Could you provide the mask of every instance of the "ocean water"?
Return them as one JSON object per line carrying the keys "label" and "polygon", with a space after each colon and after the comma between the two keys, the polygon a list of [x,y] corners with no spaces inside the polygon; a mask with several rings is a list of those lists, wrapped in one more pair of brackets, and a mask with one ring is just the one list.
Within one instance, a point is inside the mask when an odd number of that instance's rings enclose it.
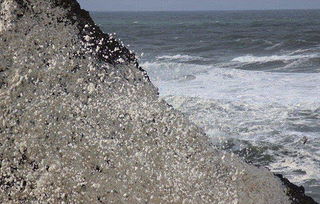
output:
{"label": "ocean water", "polygon": [[160,95],[176,108],[183,112],[195,123],[203,128],[217,148],[236,153],[249,163],[265,166],[275,173],[282,173],[294,183],[305,186],[307,194],[320,202],[320,20],[320,10],[281,10],[277,11],[229,11],[185,12],[92,12],[96,23],[107,33],[114,33],[139,55],[141,65],[148,73],[152,81],[159,89]]}

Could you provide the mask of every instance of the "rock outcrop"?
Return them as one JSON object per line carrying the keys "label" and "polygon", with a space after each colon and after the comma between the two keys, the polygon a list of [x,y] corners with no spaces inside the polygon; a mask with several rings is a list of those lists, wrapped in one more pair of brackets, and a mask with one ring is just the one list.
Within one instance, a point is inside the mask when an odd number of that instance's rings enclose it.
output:
{"label": "rock outcrop", "polygon": [[292,204],[318,204],[310,197],[305,195],[305,190],[303,186],[297,186],[293,184],[287,179],[282,176],[284,175],[279,174],[275,174],[283,183],[286,187],[287,188],[286,192],[289,197]]}
{"label": "rock outcrop", "polygon": [[290,203],[285,186],[268,170],[251,166],[232,155],[214,150],[201,130],[190,122],[180,113],[174,110],[158,97],[156,88],[152,85],[144,71],[140,68],[134,55],[110,35],[106,35],[95,25],[87,12],[81,9],[76,0],[0,0],[0,175],[0,202],[5,203],[236,203],[244,204],[257,203]]}

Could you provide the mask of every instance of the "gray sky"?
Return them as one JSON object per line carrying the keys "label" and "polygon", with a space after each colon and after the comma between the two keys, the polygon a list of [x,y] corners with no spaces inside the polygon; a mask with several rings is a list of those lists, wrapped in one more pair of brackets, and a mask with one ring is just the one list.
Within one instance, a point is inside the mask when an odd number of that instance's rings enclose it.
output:
{"label": "gray sky", "polygon": [[320,0],[78,0],[82,7],[88,10],[95,11],[142,11],[147,10],[151,11],[176,10],[249,10],[272,9],[320,9]]}

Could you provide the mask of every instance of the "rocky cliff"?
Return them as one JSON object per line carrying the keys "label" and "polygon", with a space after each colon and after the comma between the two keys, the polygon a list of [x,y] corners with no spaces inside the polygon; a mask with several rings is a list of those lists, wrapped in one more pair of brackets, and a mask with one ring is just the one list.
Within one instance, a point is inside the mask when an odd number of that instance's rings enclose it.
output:
{"label": "rocky cliff", "polygon": [[87,12],[81,9],[76,0],[0,0],[0,166],[0,202],[5,203],[201,203],[238,203],[242,204],[259,203],[291,203],[293,199],[292,193],[287,195],[291,188],[286,186],[268,170],[247,165],[235,156],[215,150],[201,130],[190,122],[180,113],[174,110],[158,97],[156,88],[151,84],[145,72],[140,68],[134,55],[111,35],[104,34],[94,23]]}

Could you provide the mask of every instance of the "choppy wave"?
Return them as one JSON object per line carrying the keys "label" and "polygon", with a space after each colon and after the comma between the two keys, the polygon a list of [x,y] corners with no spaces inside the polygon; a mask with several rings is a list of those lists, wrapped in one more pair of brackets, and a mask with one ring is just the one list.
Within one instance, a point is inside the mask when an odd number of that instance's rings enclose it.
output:
{"label": "choppy wave", "polygon": [[[241,70],[242,69],[218,68],[219,64],[211,66],[176,63],[156,62],[158,63],[146,63],[142,65],[150,71],[152,79],[160,73],[161,78],[157,78],[154,82],[159,88],[161,95],[165,97],[168,102],[189,116],[191,120],[203,128],[210,135],[219,141],[221,148],[237,153],[255,164],[266,165],[274,171],[284,173],[296,183],[303,184],[311,191],[317,192],[318,185],[306,185],[320,180],[318,167],[320,163],[320,157],[318,137],[320,133],[320,96],[318,92],[320,88],[319,80],[320,75],[316,73],[285,73]],[[190,80],[181,80],[184,76],[191,75],[195,77]],[[304,137],[308,140],[307,145],[302,144]],[[167,80],[172,76],[179,76],[171,79]]]}
{"label": "choppy wave", "polygon": [[[319,182],[320,178],[319,172],[320,157],[318,136],[320,132],[319,124],[320,120],[320,103],[311,106],[306,110],[304,104],[296,105],[298,106],[273,104],[253,104],[235,100],[231,101],[226,100],[206,99],[196,97],[176,96],[166,96],[165,99],[176,108],[188,115],[191,121],[202,127],[218,147],[238,154],[244,158],[249,162],[259,165],[266,165],[273,171],[285,174],[296,183],[304,185],[313,181],[314,185],[309,188],[310,191],[320,188]],[[307,137],[307,143],[303,143]],[[308,127],[309,131],[305,131]]]}
{"label": "choppy wave", "polygon": [[182,80],[186,78],[191,75],[193,76],[198,74],[207,72],[211,67],[212,66],[201,65],[189,64],[185,63],[171,62],[155,61],[157,62],[145,62],[140,65],[144,67],[153,81],[165,81],[178,80]]}
{"label": "choppy wave", "polygon": [[276,43],[276,44],[271,43],[270,42],[271,46],[265,48],[265,50],[272,50],[276,48],[280,47],[285,43],[281,42],[280,43]]}
{"label": "choppy wave", "polygon": [[264,56],[260,56],[248,55],[234,58],[234,59],[230,60],[234,62],[249,63],[262,63],[278,61],[288,62],[288,61],[304,59],[309,59],[319,57],[319,55],[315,54],[307,54],[305,55],[280,55]]}
{"label": "choppy wave", "polygon": [[[205,65],[170,62],[160,60],[152,63],[144,63],[143,67],[147,68],[149,74],[154,83],[159,87],[160,94],[172,105],[187,115],[195,123],[204,129],[218,147],[227,151],[231,151],[239,155],[249,162],[259,165],[267,166],[274,172],[282,173],[299,185],[304,185],[309,193],[317,198],[319,190],[320,143],[318,139],[320,132],[320,93],[319,73],[286,73],[242,70],[237,68],[241,66],[238,62],[220,63],[212,65]],[[259,58],[250,61],[265,62],[276,60],[288,60],[287,66],[300,66],[301,61],[316,57],[314,54],[309,55],[305,54],[293,56],[288,55]],[[307,52],[305,50],[297,50],[295,54]],[[181,80],[186,78],[190,80]],[[307,140],[306,144],[302,143]]]}
{"label": "choppy wave", "polygon": [[204,58],[197,56],[183,55],[177,54],[179,55],[165,55],[156,57],[156,59],[161,60],[171,60],[186,61],[200,60],[204,60]]}
{"label": "choppy wave", "polygon": [[[216,66],[198,65],[188,64],[182,63],[148,62],[143,64],[151,78],[158,86],[162,95],[183,95],[215,99],[235,99],[261,103],[297,104],[306,102],[310,104],[320,101],[320,96],[318,90],[320,90],[319,77],[319,73],[282,73],[272,72],[250,71],[238,69],[218,68]],[[194,75],[193,80],[185,81],[180,80],[189,75]]]}
{"label": "choppy wave", "polygon": [[[139,37],[143,36],[143,41],[133,41],[145,52],[149,54],[143,58],[142,67],[146,69],[151,79],[159,88],[160,94],[182,110],[205,129],[209,135],[223,137],[224,149],[234,152],[259,165],[267,165],[272,169],[276,171],[288,172],[287,176],[297,183],[303,183],[309,192],[320,192],[319,181],[319,151],[317,150],[320,121],[319,117],[320,85],[319,81],[320,77],[319,16],[319,11],[299,11],[260,11],[258,12],[228,12],[224,13],[216,12],[200,12],[196,15],[169,13],[148,15],[149,19],[145,21],[145,15],[140,18],[135,15],[128,17],[128,27],[134,19],[148,24],[139,28]],[[137,33],[134,28],[126,30],[130,36],[127,40],[135,39]],[[304,136],[308,137],[308,142],[304,146],[301,141]],[[112,15],[105,21],[111,21]],[[114,29],[121,29],[115,24]],[[150,30],[155,34],[149,36]],[[315,197],[320,200],[319,196],[314,193]],[[158,26],[151,26],[156,22]]]}
{"label": "choppy wave", "polygon": [[[320,146],[318,139],[320,132],[320,104],[319,85],[320,73],[285,73],[241,70],[242,69],[218,68],[214,66],[194,65],[178,63],[176,64],[169,64],[161,79],[153,82],[159,87],[160,93],[169,103],[189,116],[191,120],[201,127],[210,135],[220,148],[237,153],[248,161],[258,165],[267,165],[272,171],[283,173],[294,182],[306,186],[308,192],[315,196],[320,188],[319,184]],[[176,72],[177,66],[180,71],[181,76],[192,73],[195,77],[190,80],[165,80]],[[160,68],[154,63],[150,70],[156,70]],[[307,138],[307,144],[303,144],[304,138]]]}
{"label": "choppy wave", "polygon": [[[277,72],[298,73],[320,73],[320,66],[316,66],[319,62],[320,56],[315,49],[299,49],[279,55],[265,55],[261,56],[255,55],[249,55],[237,56],[230,59],[226,58],[226,60],[222,61],[217,61],[203,57],[180,54],[174,55],[166,55],[158,56],[153,60],[151,59],[141,64],[145,67],[152,67],[156,70],[163,70],[164,67],[167,67],[167,72],[177,71],[177,69],[180,74],[182,70],[188,70],[193,69],[192,73],[193,72],[197,72],[197,70],[207,70],[213,68],[224,68],[239,69],[257,71],[273,71]],[[173,77],[168,77],[171,79]]]}

